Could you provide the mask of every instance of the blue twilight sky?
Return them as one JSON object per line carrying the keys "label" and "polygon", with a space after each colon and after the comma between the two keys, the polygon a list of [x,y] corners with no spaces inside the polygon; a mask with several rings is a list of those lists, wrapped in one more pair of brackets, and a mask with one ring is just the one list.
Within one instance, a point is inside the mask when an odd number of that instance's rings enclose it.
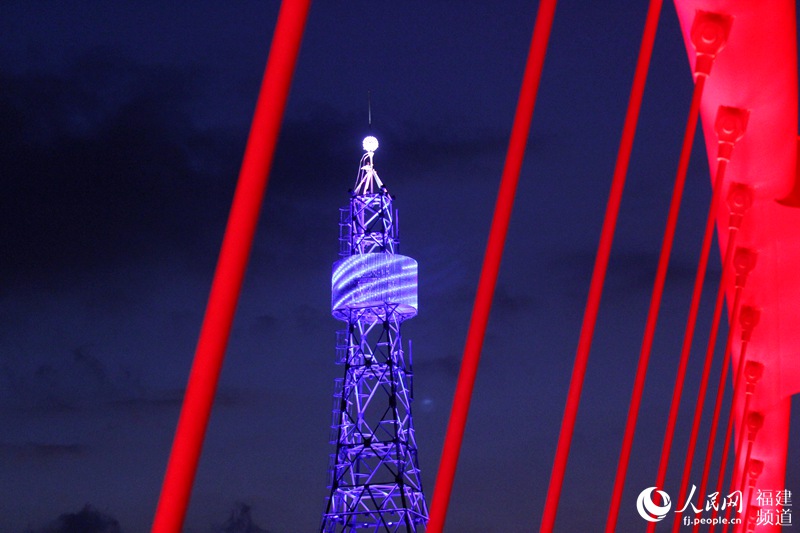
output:
{"label": "blue twilight sky", "polygon": [[[125,533],[149,530],[277,11],[278,1],[5,1],[0,6],[0,294],[0,532],[63,532],[55,519],[90,505],[96,518],[116,521]],[[415,347],[414,418],[426,492],[430,499],[473,297],[533,23],[536,1],[318,1],[312,7],[265,203],[184,531],[215,532],[238,501],[251,506],[254,522],[272,533],[314,531],[324,505],[333,381],[342,369],[334,365],[334,331],[341,326],[330,316],[330,268],[337,255],[337,216],[353,184],[367,127],[367,90],[372,94],[373,133],[381,139],[375,165],[400,209],[402,250],[420,264],[420,314],[403,329]],[[449,515],[448,532],[529,532],[538,526],[647,3],[572,0],[558,7]],[[692,83],[672,4],[664,5],[645,101],[559,516],[559,531],[596,531],[603,524]],[[643,525],[633,508],[636,493],[653,483],[709,190],[703,143],[697,142],[683,211],[620,523],[625,531]],[[673,454],[680,457],[685,443],[679,434]]]}

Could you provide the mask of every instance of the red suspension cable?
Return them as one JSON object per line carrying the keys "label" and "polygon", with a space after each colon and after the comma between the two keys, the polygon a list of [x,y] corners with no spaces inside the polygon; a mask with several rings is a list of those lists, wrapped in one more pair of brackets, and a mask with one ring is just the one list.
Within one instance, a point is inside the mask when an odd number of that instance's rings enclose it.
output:
{"label": "red suspension cable", "polygon": [[427,533],[441,533],[444,525],[470,403],[500,264],[515,194],[530,127],[557,0],[541,0],[539,6],[504,167],[474,304],[452,407],[435,486],[427,529]]}
{"label": "red suspension cable", "polygon": [[[721,180],[715,179],[714,191],[705,228],[690,306],[664,440],[662,447],[657,478],[656,487],[663,487],[666,475],[690,352],[713,238],[717,209],[722,187]],[[695,74],[696,80],[690,115],[684,139],[684,148],[679,166],[685,172],[688,165],[692,142],[695,134],[697,118],[705,82],[712,69],[717,54],[724,48],[731,28],[732,18],[728,16],[709,12],[698,11],[691,30],[691,41],[697,53],[695,64]],[[719,139],[717,157],[721,165],[723,160],[729,160],[734,143],[743,135],[746,124],[746,115],[742,116],[741,110],[720,107],[715,128]],[[649,522],[647,532],[651,533],[655,531],[656,522]]]}
{"label": "red suspension cable", "polygon": [[[739,252],[738,259],[734,254],[735,244],[744,214],[752,203],[752,193],[749,187],[733,183],[730,188],[728,198],[728,204],[730,208],[728,242],[723,263],[721,282],[716,306],[721,308],[721,300],[724,296],[723,289],[726,279],[735,269],[734,299],[730,316],[732,317],[727,336],[726,343],[723,353],[723,362],[717,386],[717,393],[714,406],[699,489],[699,506],[702,503],[707,486],[724,396],[726,381],[732,355],[733,340],[736,329],[735,321],[740,312],[740,297],[749,273],[755,263],[749,252]],[[685,466],[682,486],[688,484],[687,470]],[[698,531],[700,524],[696,523],[693,529],[694,533]],[[742,349],[746,348],[747,342],[743,340]],[[687,461],[691,461],[691,457],[687,457]]]}
{"label": "red suspension cable", "polygon": [[[739,314],[739,320],[741,327],[741,339],[739,361],[733,375],[733,390],[730,409],[728,413],[725,436],[723,440],[723,445],[716,487],[716,492],[721,495],[724,483],[724,476],[732,438],[734,413],[746,381],[744,377],[747,357],[747,349],[753,332],[760,318],[760,311],[750,306],[744,306]],[[750,395],[750,383],[748,383],[745,393],[743,412],[747,412]],[[708,533],[713,533],[715,528],[713,520],[718,514],[718,508],[712,512],[712,523]],[[735,476],[735,469],[731,476]]]}
{"label": "red suspension cable", "polygon": [[606,527],[606,532],[611,533],[615,531],[632,446],[647,373],[667,271],[676,229],[686,178],[691,149],[699,111],[699,103],[702,93],[704,77],[700,77],[695,87],[677,172],[663,240],[640,353],[623,439]]}
{"label": "red suspension cable", "polygon": [[263,80],[215,273],[178,424],[152,529],[152,533],[175,533],[181,531],[198,463],[229,335],[247,263],[287,98],[311,0],[284,0],[281,6]]}
{"label": "red suspension cable", "polygon": [[[610,533],[615,530],[637,421],[662,295],[683,192],[699,111],[699,107],[707,74],[711,67],[710,63],[701,63],[698,66],[697,78],[684,137],[667,223],[660,256],[644,335],[629,410],[606,527],[606,531]],[[727,159],[722,159],[718,171],[716,191],[717,199],[720,193]],[[711,217],[715,212],[714,207],[719,200],[714,199],[712,203]]]}
{"label": "red suspension cable", "polygon": [[[685,501],[686,491],[688,484],[699,432],[703,409],[718,332],[724,302],[725,288],[723,284],[725,269],[723,267],[723,279],[720,284],[710,334],[698,395],[696,402],[692,426],[684,463],[678,499],[679,503]],[[709,435],[709,449],[713,450],[713,442],[719,414],[715,407],[715,411],[712,417],[712,429]],[[735,293],[733,305],[734,313],[738,311],[740,302],[741,288],[737,287]],[[677,532],[682,525],[681,518],[676,514],[673,524],[673,533]],[[705,494],[706,483],[705,474],[701,480],[699,495]],[[726,251],[726,258],[730,258],[733,245],[730,241]],[[723,359],[727,362],[727,350],[730,346],[729,341],[726,345],[726,350],[723,354]],[[727,365],[723,363],[725,374],[727,370]],[[732,339],[732,335],[728,335],[727,339]]]}
{"label": "red suspension cable", "polygon": [[649,6],[617,158],[590,287],[563,417],[540,528],[541,532],[551,532],[554,526],[578,409],[583,382],[600,302],[628,167],[651,57],[662,4],[662,0],[651,0]]}
{"label": "red suspension cable", "polygon": [[[725,298],[725,287],[724,280],[726,267],[732,259],[735,246],[734,238],[728,240],[723,261],[722,274],[718,288],[702,373],[696,401],[691,430],[684,463],[678,499],[679,502],[685,501],[685,497],[698,437],[711,369]],[[709,208],[707,224],[714,225],[722,194],[725,172],[728,162],[725,158],[719,161],[713,191],[711,203]],[[673,533],[676,533],[681,526],[681,517],[676,513],[673,525]],[[741,290],[737,290],[734,306],[738,306],[738,298]]]}
{"label": "red suspension cable", "polygon": [[[748,469],[751,460],[753,444],[756,437],[764,422],[764,418],[762,413],[753,411],[747,411],[747,407],[748,401],[746,400],[742,420],[742,426],[738,443],[735,451],[737,462],[738,462],[745,437],[747,438],[747,449],[741,471],[741,481],[737,482],[737,472],[735,468],[734,469],[730,492],[731,493],[738,490],[740,495],[744,495]],[[723,533],[727,533],[731,522],[730,517],[732,506],[728,506],[726,510]],[[748,512],[748,508],[744,507],[741,514],[747,517]],[[752,393],[748,395],[748,399]]]}
{"label": "red suspension cable", "polygon": [[[716,399],[711,423],[701,479],[699,488],[698,505],[701,506],[705,500],[706,491],[718,426],[724,396],[725,386],[730,360],[730,352],[734,336],[735,329],[731,323],[727,338],[725,350],[723,354],[723,366],[721,370]],[[737,287],[735,293],[732,317],[738,315],[741,292],[741,288]],[[699,531],[700,523],[694,525],[693,532]],[[684,472],[684,478],[687,476]]]}
{"label": "red suspension cable", "polygon": [[[676,381],[674,386],[668,421],[661,453],[656,487],[663,487],[671,448],[688,361],[692,341],[697,318],[704,280],[713,237],[714,219],[709,217],[706,226],[699,263],[697,269],[689,314],[685,331],[683,344]],[[687,125],[685,143],[691,146],[697,122],[697,118],[702,92],[706,77],[699,76],[695,85],[694,95],[690,112],[690,119]],[[655,523],[649,523],[647,531],[651,533],[655,530]],[[681,161],[681,165],[688,165],[690,149],[685,159]]]}

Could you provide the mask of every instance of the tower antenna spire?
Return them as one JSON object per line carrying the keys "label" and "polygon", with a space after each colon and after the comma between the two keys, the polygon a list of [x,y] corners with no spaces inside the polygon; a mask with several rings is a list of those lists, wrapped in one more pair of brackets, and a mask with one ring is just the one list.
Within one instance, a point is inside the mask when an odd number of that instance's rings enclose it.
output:
{"label": "tower antenna spire", "polygon": [[371,90],[368,90],[368,128],[371,132],[372,119],[371,108]]}

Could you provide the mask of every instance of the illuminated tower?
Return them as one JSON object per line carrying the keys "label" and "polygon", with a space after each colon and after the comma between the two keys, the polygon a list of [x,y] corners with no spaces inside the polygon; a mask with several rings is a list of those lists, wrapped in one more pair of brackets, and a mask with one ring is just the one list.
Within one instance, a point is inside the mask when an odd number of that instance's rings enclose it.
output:
{"label": "illuminated tower", "polygon": [[379,141],[367,136],[357,178],[348,206],[340,210],[340,260],[333,265],[332,286],[332,315],[346,323],[346,329],[337,332],[336,361],[344,367],[344,378],[336,380],[331,440],[336,449],[331,458],[329,481],[330,494],[322,521],[320,532],[424,532],[428,514],[422,489],[411,411],[412,391],[411,346],[404,352],[401,334],[401,323],[417,314],[417,262],[399,253],[397,214],[392,207],[392,198],[373,167],[373,157]]}

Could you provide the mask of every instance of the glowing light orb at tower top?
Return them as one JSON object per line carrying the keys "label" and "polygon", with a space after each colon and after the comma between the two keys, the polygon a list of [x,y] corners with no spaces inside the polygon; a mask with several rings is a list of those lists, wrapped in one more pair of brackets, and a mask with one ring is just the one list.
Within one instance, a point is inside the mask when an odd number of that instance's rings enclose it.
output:
{"label": "glowing light orb at tower top", "polygon": [[373,156],[379,145],[378,140],[372,136],[367,136],[362,142],[362,146],[365,152],[361,159],[360,168],[354,189],[355,195],[364,195],[376,193],[375,189],[381,190],[385,191],[385,187],[379,177],[373,166]]}
{"label": "glowing light orb at tower top", "polygon": [[379,146],[377,138],[373,136],[366,136],[362,142],[363,149],[367,152],[375,152]]}

